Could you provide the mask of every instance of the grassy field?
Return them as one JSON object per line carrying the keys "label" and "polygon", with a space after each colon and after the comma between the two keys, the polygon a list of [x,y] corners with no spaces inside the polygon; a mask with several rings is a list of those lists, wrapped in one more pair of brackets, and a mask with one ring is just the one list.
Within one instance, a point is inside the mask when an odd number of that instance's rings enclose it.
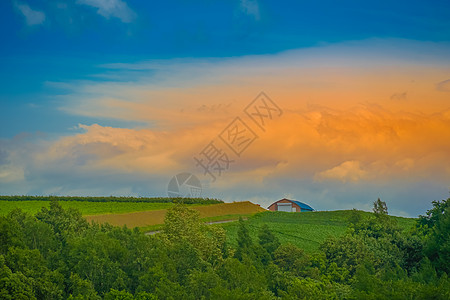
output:
{"label": "grassy field", "polygon": [[[353,211],[319,211],[317,212],[291,213],[279,212],[264,212],[250,216],[246,222],[251,235],[256,242],[258,231],[265,223],[269,228],[279,239],[281,243],[291,243],[303,249],[308,253],[312,253],[316,251],[321,243],[329,236],[341,236],[346,232],[348,224],[348,220]],[[213,226],[222,226],[227,232],[228,239],[231,244],[235,244],[237,235],[238,222],[215,225]],[[396,219],[400,227],[407,229],[414,225],[415,219],[396,217],[391,217]],[[367,217],[371,214],[367,212],[358,211],[359,214]]]}
{"label": "grassy field", "polygon": [[139,211],[144,211],[168,209],[176,203],[184,203],[187,205],[201,205],[222,204],[223,200],[208,198],[180,198],[158,197],[116,197],[112,196],[104,197],[89,197],[67,196],[8,196],[0,195],[0,215],[5,215],[14,209],[19,208],[28,213],[33,214],[37,212],[43,207],[49,207],[50,203],[54,200],[58,201],[63,208],[76,208],[84,215],[110,214],[129,213]]}
{"label": "grassy field", "polygon": [[[206,204],[189,204],[188,206],[199,211],[201,220],[206,221],[236,220],[240,217],[248,218],[247,223],[249,230],[255,241],[259,230],[266,223],[271,231],[279,238],[282,243],[291,243],[300,247],[309,253],[315,252],[319,246],[327,237],[343,235],[347,229],[349,218],[355,213],[351,211],[330,211],[295,213],[275,212],[269,212],[255,204],[248,202],[238,202],[234,203]],[[62,208],[75,208],[81,211],[88,221],[94,221],[102,223],[107,222],[113,225],[121,226],[126,225],[131,228],[140,227],[141,231],[157,230],[161,228],[167,209],[176,204],[172,203],[134,202],[116,202],[110,201],[106,202],[74,201],[59,201]],[[50,206],[50,201],[25,200],[15,201],[0,200],[0,215],[4,215],[15,208],[19,208],[31,214],[36,214],[41,208]],[[228,239],[231,244],[236,244],[238,222],[213,225],[211,226],[222,226],[227,232]],[[414,225],[415,219],[396,217],[391,217],[396,219],[400,227],[407,229]],[[364,217],[368,217],[371,213],[359,211],[357,213]]]}
{"label": "grassy field", "polygon": [[[118,214],[123,213],[129,213],[139,211],[149,211],[167,209],[173,206],[175,203],[159,203],[137,202],[100,202],[78,201],[60,201],[59,203],[64,209],[71,208],[76,208],[84,215]],[[51,201],[0,201],[0,215],[5,215],[12,210],[16,208],[20,208],[27,213],[34,214],[39,211],[43,207],[49,207]],[[200,204],[189,204],[189,206],[197,206]]]}
{"label": "grassy field", "polygon": [[[162,224],[167,210],[163,210],[145,211],[122,214],[111,214],[86,216],[87,221],[93,221],[101,223],[109,223],[113,225],[120,226],[126,225],[131,228],[138,227],[150,228],[155,229],[154,225]],[[189,207],[198,210],[202,219],[210,221],[215,220],[236,219],[240,216],[247,216],[266,210],[259,206],[250,202],[236,202],[232,203],[228,203],[197,206],[193,205]]]}

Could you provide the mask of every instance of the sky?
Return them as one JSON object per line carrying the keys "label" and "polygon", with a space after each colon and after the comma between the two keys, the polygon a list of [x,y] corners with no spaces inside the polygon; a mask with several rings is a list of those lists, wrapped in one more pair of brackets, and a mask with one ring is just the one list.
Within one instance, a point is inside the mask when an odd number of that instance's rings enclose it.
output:
{"label": "sky", "polygon": [[[132,0],[0,0],[0,195],[132,196],[147,197],[167,196],[173,178],[180,180],[180,193],[198,193],[201,186],[201,196],[231,201],[251,201],[265,207],[284,197],[305,202],[317,210],[360,209],[370,211],[377,197],[388,204],[389,214],[413,217],[424,214],[434,200],[448,199],[450,187],[450,1],[312,1],[216,0],[141,1]],[[183,183],[187,177],[200,180]]]}

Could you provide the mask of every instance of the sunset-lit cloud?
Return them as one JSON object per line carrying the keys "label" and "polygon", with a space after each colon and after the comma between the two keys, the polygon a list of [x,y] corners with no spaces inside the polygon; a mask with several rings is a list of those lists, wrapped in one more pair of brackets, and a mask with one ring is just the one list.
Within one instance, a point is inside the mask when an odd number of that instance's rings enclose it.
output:
{"label": "sunset-lit cloud", "polygon": [[[263,205],[287,193],[320,209],[370,208],[370,201],[389,190],[388,199],[397,214],[412,215],[428,204],[422,202],[404,207],[406,199],[402,189],[440,186],[437,195],[450,186],[450,102],[446,91],[449,61],[445,54],[449,47],[416,42],[413,51],[409,46],[414,42],[401,40],[368,40],[285,52],[277,54],[231,58],[155,60],[101,65],[95,80],[47,82],[46,86],[62,92],[52,98],[61,114],[91,118],[96,122],[75,125],[73,133],[50,139],[37,137],[3,141],[4,157],[0,170],[0,186],[5,192],[75,194],[103,194],[106,188],[112,194],[141,195],[164,195],[171,176],[184,171],[195,173],[203,183],[211,180],[192,159],[213,139],[235,162],[205,190],[204,195],[223,198],[228,201],[253,199]],[[241,117],[259,137],[238,158],[217,136],[236,117]],[[244,112],[244,108],[263,90],[283,111],[282,116],[270,120],[263,132]],[[136,126],[125,128],[104,125],[102,120],[116,120],[138,122]],[[131,75],[129,70],[140,70]],[[390,48],[402,49],[397,53]]]}
{"label": "sunset-lit cloud", "polygon": [[446,92],[450,92],[450,79],[449,79],[438,83],[436,86],[437,90],[439,91]]}
{"label": "sunset-lit cloud", "polygon": [[[294,110],[312,104],[348,109],[359,103],[376,103],[395,110],[424,110],[429,113],[448,107],[448,95],[434,88],[438,83],[444,88],[443,78],[447,77],[449,60],[445,52],[450,46],[444,45],[437,51],[435,45],[398,40],[387,41],[369,40],[364,42],[343,44],[284,52],[279,54],[220,59],[183,59],[147,61],[129,64],[110,64],[102,66],[114,80],[74,82],[65,86],[71,88],[71,93],[63,98],[61,109],[69,113],[93,117],[114,118],[127,120],[132,119],[147,122],[167,122],[173,125],[183,118],[184,125],[201,122],[206,118],[213,119],[227,115],[232,116],[239,111],[262,90],[267,91],[288,109]],[[390,53],[393,47],[404,48],[404,52]],[[128,70],[139,70],[138,75],[130,76]],[[423,99],[432,97],[425,105]],[[408,50],[413,45],[417,50]]]}

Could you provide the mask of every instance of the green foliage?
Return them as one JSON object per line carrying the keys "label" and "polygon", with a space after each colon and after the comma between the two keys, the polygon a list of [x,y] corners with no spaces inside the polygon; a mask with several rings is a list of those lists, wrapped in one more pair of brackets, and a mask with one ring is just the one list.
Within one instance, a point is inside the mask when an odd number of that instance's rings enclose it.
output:
{"label": "green foliage", "polygon": [[[430,269],[426,268],[422,269],[416,276],[411,277],[407,277],[405,271],[400,268],[385,268],[377,272],[369,262],[365,262],[359,266],[354,279],[351,299],[358,299],[439,299],[449,299],[450,295],[450,282],[445,274],[439,278],[433,272],[430,274]],[[417,280],[417,278],[424,278],[432,274],[434,275],[425,281]]]}
{"label": "green foliage", "polygon": [[272,255],[276,249],[280,246],[280,242],[278,238],[274,235],[267,225],[268,224],[264,224],[261,228],[258,235],[258,239],[259,243],[268,253]]}
{"label": "green foliage", "polygon": [[296,276],[305,276],[309,275],[309,271],[311,264],[309,257],[305,254],[303,250],[291,244],[285,244],[278,247],[274,253],[274,263],[279,266],[281,270],[290,272]]}
{"label": "green foliage", "polygon": [[291,300],[300,299],[338,299],[347,298],[346,296],[350,294],[350,289],[341,286],[336,284],[331,284],[327,282],[316,280],[309,278],[293,278],[288,287],[286,291],[282,291],[280,294],[283,299],[293,299]]}
{"label": "green foliage", "polygon": [[370,252],[369,247],[358,236],[346,235],[340,238],[331,238],[327,240],[321,245],[321,249],[325,255],[326,261],[326,273],[330,275],[329,279],[339,282],[346,282],[355,272],[358,265],[370,256],[371,256],[373,261],[375,260],[374,254]]}
{"label": "green foliage", "polygon": [[106,292],[104,299],[107,300],[134,300],[134,298],[132,294],[124,290],[120,290],[112,289],[107,293]]}
{"label": "green foliage", "polygon": [[450,271],[450,197],[446,200],[440,201],[432,201],[433,208],[427,211],[427,216],[420,216],[418,223],[419,228],[425,236],[425,252],[427,256],[436,268],[441,272],[445,272],[448,274]]}
{"label": "green foliage", "polygon": [[[290,243],[304,250],[307,254],[312,254],[319,251],[319,247],[329,236],[336,237],[343,236],[346,232],[349,224],[349,220],[352,215],[356,218],[362,220],[368,219],[374,217],[373,213],[348,210],[350,211],[317,211],[305,213],[269,212],[262,212],[248,218],[246,225],[251,236],[256,237],[265,224],[282,244]],[[226,231],[230,245],[237,246],[237,236],[239,225],[240,224],[236,222],[221,224]],[[390,216],[386,217],[399,225],[400,229],[408,229],[414,226],[416,219]]]}
{"label": "green foliage", "polygon": [[36,214],[36,218],[41,221],[51,226],[54,232],[58,235],[64,235],[74,233],[79,233],[88,228],[88,222],[82,217],[80,212],[74,209],[70,209],[64,210],[61,206],[57,201],[52,201],[50,205],[50,209],[43,207],[41,211]]}
{"label": "green foliage", "polygon": [[207,205],[224,203],[219,199],[199,198],[144,198],[122,197],[60,197],[50,196],[46,197],[42,196],[0,196],[0,215],[5,215],[14,209],[19,208],[26,212],[34,214],[38,212],[43,207],[48,207],[52,201],[58,201],[64,209],[73,208],[77,209],[84,215],[93,215],[115,213],[126,213],[138,211],[160,210],[169,208],[178,203],[183,203],[187,205]]}
{"label": "green foliage", "polygon": [[218,290],[220,290],[224,283],[224,282],[214,270],[213,268],[209,267],[204,271],[196,270],[192,272],[189,276],[187,286],[189,294],[195,299],[214,299],[213,295],[217,295]]}
{"label": "green foliage", "polygon": [[20,272],[12,272],[10,268],[5,264],[5,258],[0,254],[0,299],[11,300],[19,299],[21,300],[32,299],[36,299],[36,296],[34,294],[33,287],[30,283],[27,277]]}
{"label": "green foliage", "polygon": [[166,241],[168,245],[187,243],[187,244],[192,246],[199,254],[202,260],[214,264],[219,262],[227,251],[226,247],[225,232],[221,227],[208,226],[199,220],[199,212],[182,205],[177,205],[167,211],[163,229],[160,237]]}
{"label": "green foliage", "polygon": [[70,276],[70,280],[69,287],[70,290],[69,295],[69,299],[85,299],[94,300],[101,299],[97,294],[92,283],[88,280],[84,279],[84,280],[80,278],[80,277],[77,273],[73,274],[73,272]]}
{"label": "green foliage", "polygon": [[180,198],[156,197],[152,198],[140,197],[116,197],[112,196],[106,197],[90,197],[68,196],[0,196],[0,201],[67,201],[75,201],[98,202],[136,202],[159,203],[172,203],[195,204],[214,204],[223,203],[223,201],[218,199],[204,198]]}
{"label": "green foliage", "polygon": [[388,211],[387,206],[385,202],[380,200],[380,198],[378,198],[373,204],[373,212],[377,215],[388,215]]}
{"label": "green foliage", "polygon": [[[173,205],[168,211],[161,234],[147,237],[136,229],[86,223],[79,211],[63,208],[58,202],[51,202],[50,208],[43,208],[35,217],[16,209],[0,219],[0,299],[234,299],[450,299],[450,281],[445,270],[448,263],[446,253],[448,204],[437,203],[427,216],[420,219],[418,229],[404,230],[410,220],[391,217],[383,213],[370,214],[358,211],[297,214],[277,213],[263,213],[235,223],[235,242],[228,245],[225,230],[221,226],[204,224],[199,218],[198,212],[180,204]],[[321,244],[313,251],[307,251],[296,244],[286,243],[285,228],[291,238]],[[302,238],[304,231],[294,232],[305,225],[312,233]],[[324,238],[323,233],[337,232],[334,237]],[[320,232],[326,225],[332,229]]]}
{"label": "green foliage", "polygon": [[256,295],[261,293],[267,289],[267,283],[263,274],[261,274],[255,266],[251,264],[251,261],[247,260],[244,262],[239,261],[238,259],[232,258],[227,258],[218,268],[217,272],[220,277],[225,283],[225,287],[229,290],[234,290],[239,293],[235,294],[247,293]]}
{"label": "green foliage", "polygon": [[34,295],[39,299],[62,299],[62,290],[63,278],[58,271],[50,271],[46,265],[46,262],[37,249],[32,250],[16,248],[10,248],[8,253],[5,257],[6,263],[13,273],[20,273],[24,275],[34,291]]}
{"label": "green foliage", "polygon": [[252,239],[249,233],[249,231],[243,219],[241,217],[239,220],[239,226],[237,234],[237,249],[235,255],[235,257],[242,261],[243,259],[247,257],[254,258],[254,247]]}
{"label": "green foliage", "polygon": [[353,226],[358,223],[362,221],[364,217],[363,216],[363,212],[355,209],[353,208],[349,213],[348,219],[349,225]]}

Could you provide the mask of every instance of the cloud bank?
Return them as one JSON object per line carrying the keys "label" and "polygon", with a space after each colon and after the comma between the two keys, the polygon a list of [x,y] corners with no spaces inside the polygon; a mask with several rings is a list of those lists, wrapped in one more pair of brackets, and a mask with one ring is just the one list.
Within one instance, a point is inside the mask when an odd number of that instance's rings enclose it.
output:
{"label": "cloud bank", "polygon": [[[210,182],[203,195],[231,201],[250,199],[265,206],[287,194],[318,209],[371,209],[371,203],[379,197],[386,201],[394,214],[414,216],[425,212],[431,201],[446,197],[449,189],[450,175],[450,108],[446,94],[436,89],[436,84],[446,78],[449,63],[432,56],[416,64],[415,53],[402,53],[401,58],[387,56],[382,50],[376,55],[361,50],[371,47],[371,41],[356,46],[340,45],[308,50],[291,51],[274,55],[221,59],[150,61],[131,63],[115,63],[101,66],[103,73],[95,75],[102,80],[46,84],[62,91],[55,99],[62,113],[91,118],[92,123],[76,125],[76,133],[49,139],[30,136],[1,141],[0,164],[0,189],[5,193],[22,194],[117,195],[164,196],[171,177],[182,172],[193,172],[203,183]],[[258,137],[238,158],[217,136],[238,116],[254,130]],[[234,161],[214,183],[193,160],[212,140]],[[244,113],[244,109],[262,89],[284,111],[281,117],[269,120],[264,132]],[[140,122],[140,126],[125,128],[102,125],[103,119]],[[407,92],[408,98],[392,99],[394,94]],[[138,74],[130,73],[131,69],[139,69]],[[352,49],[351,58],[344,49]]]}

